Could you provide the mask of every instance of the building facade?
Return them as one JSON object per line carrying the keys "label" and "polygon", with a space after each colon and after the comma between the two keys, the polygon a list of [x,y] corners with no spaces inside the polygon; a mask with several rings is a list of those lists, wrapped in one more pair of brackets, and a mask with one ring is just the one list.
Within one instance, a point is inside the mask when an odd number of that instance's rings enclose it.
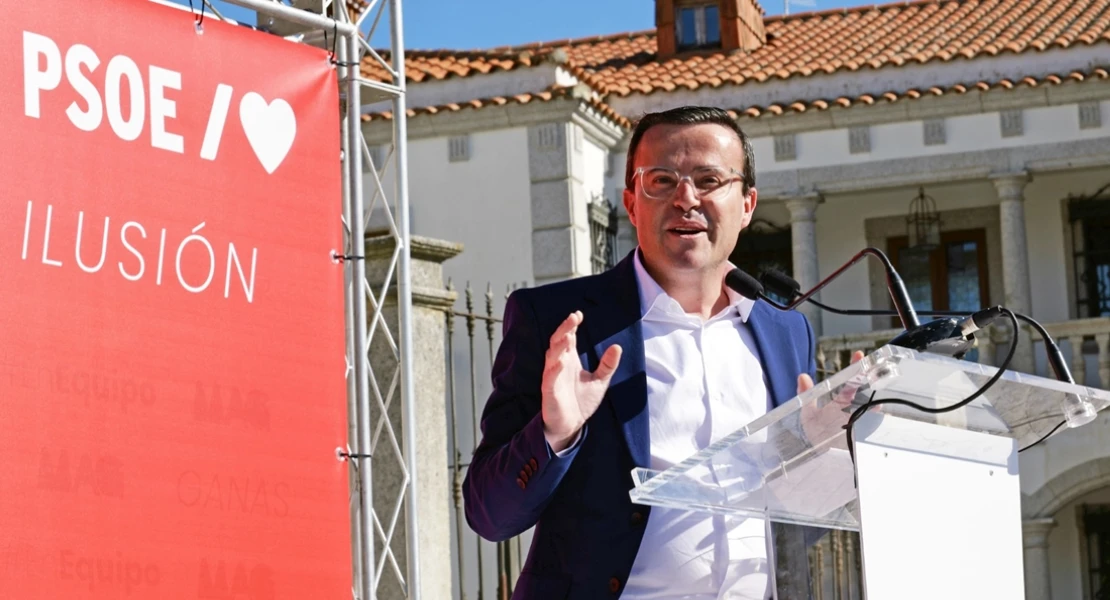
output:
{"label": "building facade", "polygon": [[[636,237],[620,204],[630,127],[642,113],[693,103],[728,108],[753,141],[758,199],[753,226],[741,234],[734,260],[751,271],[777,265],[809,289],[866,247],[880,248],[896,263],[918,310],[967,310],[998,303],[1038,319],[1059,342],[1078,382],[1110,388],[1110,26],[1110,4],[1104,0],[930,0],[766,18],[755,0],[656,0],[654,30],[485,50],[431,50],[406,53],[411,217],[413,234],[462,242],[465,250],[443,267],[454,282],[474,282],[498,291],[495,310],[501,310],[504,290],[590,274],[611,265],[633,249]],[[1110,419],[1105,413],[1089,426],[1061,433],[1021,455],[1027,598],[1102,598],[1110,594]],[[824,367],[835,372],[853,349],[877,347],[898,333],[889,317],[851,317],[810,311]],[[822,291],[821,301],[841,308],[891,308],[880,265],[864,260]],[[828,556],[810,555],[815,598],[857,598],[851,579],[851,539],[837,539]],[[388,105],[368,102],[363,125],[378,169],[390,161]],[[1047,375],[1042,340],[1025,329],[1011,369]],[[1010,333],[1000,326],[970,359],[997,365]],[[392,185],[388,178],[368,171],[367,186]],[[370,58],[362,67],[366,78],[382,75]],[[488,377],[478,377],[478,395],[488,392]]]}

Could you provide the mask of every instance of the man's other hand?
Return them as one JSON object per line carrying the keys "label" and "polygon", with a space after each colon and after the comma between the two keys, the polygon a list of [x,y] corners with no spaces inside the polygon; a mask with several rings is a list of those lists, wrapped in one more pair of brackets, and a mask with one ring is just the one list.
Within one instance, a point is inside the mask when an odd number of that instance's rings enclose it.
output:
{"label": "man's other hand", "polygon": [[[827,403],[819,407],[817,402],[812,402],[802,407],[801,412],[801,423],[806,438],[813,444],[822,444],[824,441],[843,433],[842,423],[846,418],[844,411],[852,402],[858,388],[850,384],[842,386],[838,394]],[[808,374],[803,373],[797,377],[797,391],[799,395],[813,388],[815,384]],[[861,360],[865,354],[861,351],[855,351],[850,359],[853,364]],[[831,447],[846,447],[846,439],[839,439],[832,443]]]}
{"label": "man's other hand", "polygon": [[583,369],[577,351],[576,332],[584,317],[580,311],[574,311],[557,329],[551,337],[545,360],[545,367],[542,380],[542,415],[545,437],[554,452],[560,452],[572,443],[588,419],[597,409],[619,364],[622,352],[621,346],[616,345],[610,346],[603,355],[595,372],[591,373]]}
{"label": "man's other hand", "polygon": [[[797,394],[799,395],[813,388],[815,384],[812,379],[808,374],[804,373],[798,376],[797,381]],[[864,358],[864,353],[858,350],[853,353],[851,359],[851,363],[853,364]]]}

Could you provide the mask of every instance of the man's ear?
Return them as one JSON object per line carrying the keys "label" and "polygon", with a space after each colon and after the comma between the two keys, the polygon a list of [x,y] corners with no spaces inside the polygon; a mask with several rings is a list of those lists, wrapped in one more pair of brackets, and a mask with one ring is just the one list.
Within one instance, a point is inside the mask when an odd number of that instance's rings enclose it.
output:
{"label": "man's ear", "polygon": [[635,206],[635,193],[626,188],[622,194],[622,202],[629,216],[630,225],[631,223],[634,228],[637,228]]}
{"label": "man's ear", "polygon": [[756,208],[758,200],[758,193],[757,189],[753,187],[749,191],[743,198],[744,204],[744,216],[742,229],[750,224]]}

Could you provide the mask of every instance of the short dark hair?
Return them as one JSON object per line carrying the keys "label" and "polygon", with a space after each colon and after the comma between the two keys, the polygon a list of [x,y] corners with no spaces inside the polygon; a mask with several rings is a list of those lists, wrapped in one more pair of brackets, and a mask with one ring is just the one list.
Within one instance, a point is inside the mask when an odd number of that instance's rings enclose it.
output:
{"label": "short dark hair", "polygon": [[626,161],[626,188],[633,189],[634,185],[633,180],[635,153],[644,134],[652,127],[658,125],[677,125],[718,124],[728,128],[736,133],[741,143],[744,156],[742,169],[743,193],[748,193],[755,185],[755,160],[750,141],[737,122],[724,110],[715,107],[697,106],[683,106],[664,111],[646,114],[638,121],[631,138]]}

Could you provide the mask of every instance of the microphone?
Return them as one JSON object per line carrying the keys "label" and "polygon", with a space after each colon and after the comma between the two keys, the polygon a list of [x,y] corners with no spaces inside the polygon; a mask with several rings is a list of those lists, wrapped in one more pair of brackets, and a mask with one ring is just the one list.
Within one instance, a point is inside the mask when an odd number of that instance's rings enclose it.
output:
{"label": "microphone", "polygon": [[[943,317],[921,326],[900,276],[884,253],[876,248],[866,248],[808,292],[800,295],[800,284],[783,273],[773,270],[763,272],[760,281],[739,269],[734,269],[725,276],[725,284],[747,297],[760,298],[782,311],[790,311],[806,301],[830,312],[848,315],[898,315],[906,331],[887,343],[923,352],[942,354],[961,359],[974,344],[974,334],[1002,315],[1009,317],[1014,331],[1009,353],[1002,367],[976,392],[956,404],[943,408],[929,409],[908,401],[896,399],[871,400],[853,413],[847,428],[850,437],[853,424],[868,407],[886,403],[903,404],[931,413],[945,412],[965,406],[988,389],[1001,377],[1013,355],[1019,333],[1018,318],[1034,327],[1045,341],[1049,364],[1060,381],[1071,384],[1075,383],[1056,343],[1039,322],[998,305],[971,313],[948,311],[931,311],[926,314]],[[814,294],[866,255],[873,255],[882,262],[885,270],[888,290],[895,305],[895,310],[847,310],[830,307],[812,298]],[[1090,400],[1069,392],[1062,403],[1064,419],[1039,439],[1018,451],[1022,452],[1043,442],[1065,424],[1072,429],[1091,422],[1098,416]],[[786,307],[765,295],[767,289],[790,300]]]}
{"label": "microphone", "polygon": [[732,289],[747,298],[762,298],[774,304],[764,294],[764,285],[758,280],[737,267],[726,274],[725,283]]}
{"label": "microphone", "polygon": [[[907,291],[900,276],[884,252],[873,247],[868,247],[858,253],[846,263],[823,280],[807,293],[793,300],[789,306],[785,307],[772,302],[776,307],[791,311],[803,302],[808,300],[822,306],[810,298],[857,262],[869,255],[880,260],[884,268],[888,291],[891,297],[898,315],[906,331],[919,327],[920,323]],[[797,282],[782,275],[790,281],[787,285],[779,289],[791,288],[791,293],[782,295],[789,297],[796,295],[801,286]]]}
{"label": "microphone", "polygon": [[974,340],[966,334],[959,333],[965,328],[965,324],[953,318],[935,320],[922,325],[919,320],[900,275],[885,254],[876,248],[870,247],[864,249],[808,292],[799,296],[800,284],[784,274],[764,279],[775,292],[792,300],[788,306],[783,306],[764,296],[764,284],[755,281],[759,288],[752,286],[753,277],[736,268],[726,276],[726,284],[740,293],[750,297],[761,297],[780,310],[793,310],[803,302],[809,301],[819,306],[825,307],[811,297],[857,262],[869,255],[878,259],[884,267],[888,290],[905,331],[889,343],[923,352],[930,352],[960,358],[974,346]]}
{"label": "microphone", "polygon": [[[891,340],[890,344],[936,353],[949,354],[959,359],[970,349],[974,333],[984,328],[1007,311],[998,305],[972,313],[953,311],[929,311],[927,315],[945,317],[925,325],[921,329],[908,331]],[[1070,384],[1076,384],[1056,341],[1041,324],[1030,316],[1009,311],[1015,318],[1032,326],[1044,340],[1047,361],[1057,380]],[[1097,413],[1090,401],[1075,394],[1067,394],[1063,402],[1064,421],[1039,440],[1019,451],[1024,451],[1046,439],[1065,423],[1072,429],[1091,422],[1097,417]],[[758,282],[760,295],[767,289],[778,295],[791,299],[799,293],[800,287],[798,282],[780,271],[772,269],[761,273],[762,283]],[[848,310],[831,307],[811,298],[806,298],[809,302],[831,313],[860,316],[893,316],[895,311],[888,310]],[[931,335],[937,335],[941,339],[931,340]],[[771,301],[778,309],[786,308]],[[954,337],[944,339],[945,332]],[[1020,334],[1015,328],[1014,335]]]}
{"label": "microphone", "polygon": [[[1019,313],[1014,313],[1017,318],[1032,326],[1045,341],[1047,361],[1057,380],[1067,383],[1075,383],[1069,368],[1058,345],[1053,338],[1041,324],[1029,316]],[[929,316],[952,317],[965,317],[958,322],[959,335],[965,336],[973,334],[989,325],[992,321],[1002,315],[1001,307],[996,306],[971,313],[956,311],[928,311]],[[761,273],[761,292],[765,288],[776,294],[790,298],[796,295],[800,286],[794,279],[778,270],[772,269]],[[855,316],[893,316],[896,312],[888,310],[846,310],[832,307],[809,298],[811,303],[831,313]]]}

